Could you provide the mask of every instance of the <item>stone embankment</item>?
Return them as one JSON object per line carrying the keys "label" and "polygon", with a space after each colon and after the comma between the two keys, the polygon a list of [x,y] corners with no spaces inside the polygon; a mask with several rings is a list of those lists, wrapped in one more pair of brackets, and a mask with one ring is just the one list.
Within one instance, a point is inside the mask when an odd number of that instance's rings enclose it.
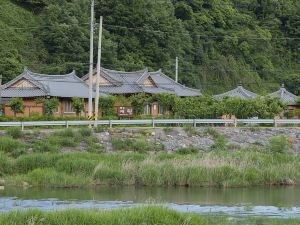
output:
{"label": "stone embankment", "polygon": [[157,128],[153,129],[145,128],[115,128],[108,131],[97,134],[98,139],[111,150],[111,141],[114,139],[138,139],[143,138],[150,143],[155,143],[163,145],[165,150],[174,151],[180,148],[190,147],[192,146],[204,150],[209,150],[216,142],[214,135],[211,133],[217,133],[224,137],[227,146],[234,149],[249,147],[263,147],[268,145],[271,137],[283,135],[287,137],[292,149],[296,152],[300,153],[300,127],[272,128],[260,128],[254,127],[246,128],[222,127],[189,129],[177,127],[172,127],[170,128]]}

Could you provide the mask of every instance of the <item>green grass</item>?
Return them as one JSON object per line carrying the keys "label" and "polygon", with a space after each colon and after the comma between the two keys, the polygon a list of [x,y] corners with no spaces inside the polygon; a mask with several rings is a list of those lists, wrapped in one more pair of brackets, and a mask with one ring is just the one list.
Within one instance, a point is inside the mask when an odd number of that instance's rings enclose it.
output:
{"label": "green grass", "polygon": [[126,209],[120,209],[107,211],[103,210],[70,210],[50,212],[44,212],[36,210],[16,211],[0,214],[0,225],[42,225],[48,225],[96,225],[231,225],[235,224],[240,225],[283,225],[281,224],[290,225],[296,225],[300,223],[300,219],[289,219],[289,220],[255,218],[249,219],[240,219],[230,218],[223,216],[216,216],[212,215],[206,216],[202,216],[194,214],[181,213],[162,207],[151,206],[147,207]]}
{"label": "green grass", "polygon": [[[242,187],[262,185],[283,185],[300,184],[300,156],[285,154],[270,154],[265,152],[253,151],[247,149],[233,152],[227,152],[221,151],[206,153],[202,152],[190,154],[167,154],[163,152],[155,154],[137,153],[128,153],[124,152],[112,154],[102,153],[70,153],[66,154],[58,153],[34,154],[21,156],[16,159],[3,155],[0,157],[5,157],[5,163],[0,163],[0,167],[3,172],[4,179],[11,184],[16,185],[25,181],[34,186],[56,186],[61,187],[99,185],[132,185],[155,186],[193,186]],[[57,180],[50,178],[54,176],[61,177]]]}
{"label": "green grass", "polygon": [[17,127],[11,127],[7,129],[6,132],[8,135],[15,139],[21,138],[23,135],[21,128]]}
{"label": "green grass", "polygon": [[[204,134],[213,136],[216,142],[211,152],[207,152],[191,147],[180,149],[174,153],[169,154],[164,151],[161,145],[148,142],[144,136],[136,139],[112,139],[112,145],[115,151],[113,154],[105,152],[105,148],[93,134],[92,130],[82,129],[75,130],[65,129],[48,134],[39,133],[35,136],[25,134],[21,140],[14,140],[11,136],[0,137],[0,176],[5,179],[7,184],[16,185],[21,185],[25,182],[35,186],[66,187],[77,187],[95,185],[133,185],[156,186],[204,186],[233,187],[265,185],[289,185],[300,184],[300,155],[289,154],[289,145],[286,137],[277,137],[270,139],[270,145],[265,148],[239,149],[233,148],[226,144],[225,138],[213,129],[207,129]],[[64,147],[68,147],[67,151],[63,151]]]}
{"label": "green grass", "polygon": [[7,136],[5,137],[0,137],[0,152],[3,152],[8,154],[14,157],[16,157],[24,153],[25,153],[26,147],[27,146],[23,143],[19,141],[13,139],[12,137]]}

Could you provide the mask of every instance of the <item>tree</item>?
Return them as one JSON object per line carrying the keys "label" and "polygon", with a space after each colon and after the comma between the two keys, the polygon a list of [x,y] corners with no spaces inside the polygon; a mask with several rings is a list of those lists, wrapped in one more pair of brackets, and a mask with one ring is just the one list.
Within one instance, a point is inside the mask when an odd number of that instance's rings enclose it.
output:
{"label": "tree", "polygon": [[24,103],[22,98],[14,98],[10,101],[9,105],[11,109],[14,113],[14,117],[16,117],[16,114],[19,113],[23,113],[24,109]]}
{"label": "tree", "polygon": [[99,107],[102,112],[103,112],[104,116],[112,116],[116,114],[115,105],[115,97],[113,96],[109,96],[105,97],[100,97],[99,100]]}
{"label": "tree", "polygon": [[144,113],[144,109],[145,105],[149,104],[151,101],[152,100],[150,96],[149,96],[144,93],[141,93],[133,95],[130,98],[131,104],[133,108],[134,115],[142,115]]}
{"label": "tree", "polygon": [[59,100],[56,98],[52,98],[48,99],[45,99],[43,103],[44,105],[44,111],[46,116],[53,116],[53,114],[57,111],[59,104]]}
{"label": "tree", "polygon": [[75,111],[77,116],[79,116],[82,111],[84,111],[85,106],[84,99],[78,98],[79,97],[75,97],[73,98],[72,99],[72,104],[73,108]]}
{"label": "tree", "polygon": [[161,107],[162,105],[166,111],[168,111],[172,112],[175,105],[175,103],[176,95],[172,94],[164,93],[158,93],[152,97],[152,101],[157,101]]}

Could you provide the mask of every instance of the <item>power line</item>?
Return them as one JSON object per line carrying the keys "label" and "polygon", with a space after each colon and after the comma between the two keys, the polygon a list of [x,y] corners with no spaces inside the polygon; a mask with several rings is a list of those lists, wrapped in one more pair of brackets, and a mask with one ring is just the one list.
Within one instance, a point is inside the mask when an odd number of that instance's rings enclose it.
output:
{"label": "power line", "polygon": [[[141,31],[153,33],[167,34],[187,36],[203,38],[218,39],[223,39],[221,38],[230,39],[238,39],[259,40],[300,40],[300,37],[261,37],[246,35],[240,36],[232,35],[234,36],[226,35],[204,35],[188,33],[178,33],[170,31],[153,30],[145,27],[129,27],[117,25],[112,25],[106,24],[105,23],[104,28],[113,29],[125,29],[129,31]],[[43,28],[50,28],[58,26],[65,27],[71,27],[75,25],[87,25],[90,23],[81,23],[71,24],[61,23],[63,24],[45,25],[26,27],[16,27],[8,26],[5,28],[0,28],[0,30],[5,30],[9,29],[14,30],[31,30]],[[174,27],[169,27],[163,26],[166,28],[172,28]],[[97,23],[95,23],[96,27]]]}

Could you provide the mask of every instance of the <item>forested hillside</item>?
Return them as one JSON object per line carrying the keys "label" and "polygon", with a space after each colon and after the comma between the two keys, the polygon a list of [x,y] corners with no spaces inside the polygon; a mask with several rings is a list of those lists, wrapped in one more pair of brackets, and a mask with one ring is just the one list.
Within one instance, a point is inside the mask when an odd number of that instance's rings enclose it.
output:
{"label": "forested hillside", "polygon": [[[180,60],[180,82],[193,87],[200,88],[206,93],[217,93],[230,89],[240,82],[252,90],[263,93],[278,88],[283,81],[289,89],[296,94],[300,95],[300,0],[96,0],[95,8],[97,21],[100,15],[104,16],[103,66],[112,69],[134,70],[147,67],[151,70],[162,68],[164,72],[170,76],[174,76],[176,55]],[[75,69],[81,77],[88,71],[89,49],[89,0],[1,0],[0,7],[0,72],[7,81],[20,73],[25,65],[34,70],[47,73],[64,73]],[[95,36],[95,45],[98,40]]]}

